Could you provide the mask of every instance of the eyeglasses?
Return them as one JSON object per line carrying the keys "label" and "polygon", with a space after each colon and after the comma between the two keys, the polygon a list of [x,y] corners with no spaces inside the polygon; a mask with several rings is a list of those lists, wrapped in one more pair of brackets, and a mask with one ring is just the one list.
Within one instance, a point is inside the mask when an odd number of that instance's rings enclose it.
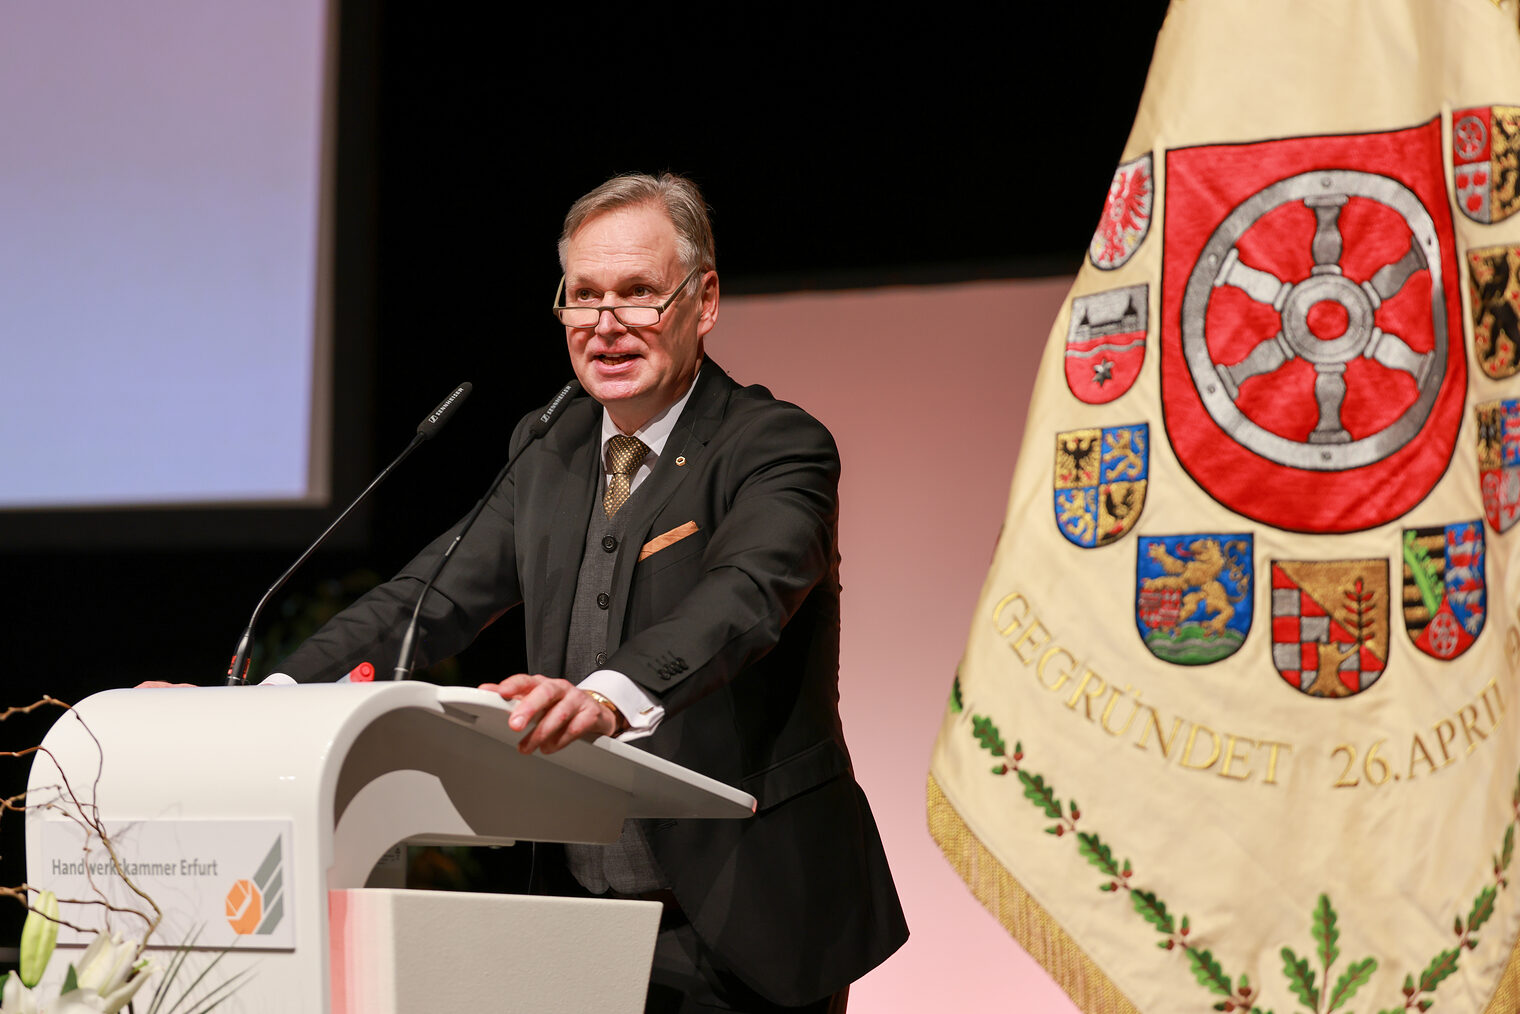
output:
{"label": "eyeglasses", "polygon": [[598,326],[602,312],[611,312],[618,322],[627,328],[649,327],[658,323],[665,310],[669,308],[684,290],[687,285],[702,269],[700,265],[690,272],[672,291],[663,303],[657,305],[581,306],[567,306],[560,304],[565,290],[565,276],[561,278],[552,311],[563,325],[578,328],[590,328]]}

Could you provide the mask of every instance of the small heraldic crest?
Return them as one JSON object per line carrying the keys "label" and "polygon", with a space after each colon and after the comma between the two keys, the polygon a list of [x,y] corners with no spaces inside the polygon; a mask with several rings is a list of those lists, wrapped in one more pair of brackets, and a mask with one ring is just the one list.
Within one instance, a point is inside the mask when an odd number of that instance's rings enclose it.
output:
{"label": "small heraldic crest", "polygon": [[1252,621],[1253,537],[1249,534],[1191,534],[1139,538],[1137,553],[1136,619],[1138,632],[1153,656],[1185,666],[1213,663],[1234,654],[1244,641]]}
{"label": "small heraldic crest", "polygon": [[1148,424],[1084,429],[1057,433],[1054,482],[1054,508],[1057,527],[1068,541],[1085,549],[1111,544],[1133,529],[1143,510],[1148,482]]}
{"label": "small heraldic crest", "polygon": [[1285,682],[1311,697],[1340,698],[1354,695],[1370,687],[1385,671],[1388,654],[1388,565],[1386,559],[1327,561],[1272,561],[1272,657]]}
{"label": "small heraldic crest", "polygon": [[1456,657],[1470,648],[1483,628],[1486,614],[1485,537],[1480,519],[1456,524],[1403,530],[1402,544],[1403,570],[1403,610],[1406,630],[1413,644],[1426,654],[1445,661]]}
{"label": "small heraldic crest", "polygon": [[1127,262],[1145,239],[1150,226],[1154,192],[1154,180],[1151,154],[1120,165],[1114,174],[1104,205],[1102,215],[1089,247],[1089,257],[1094,266],[1104,270],[1116,269]]}
{"label": "small heraldic crest", "polygon": [[1485,224],[1501,222],[1520,209],[1520,106],[1496,106],[1457,109],[1452,115],[1452,170],[1456,204],[1463,214],[1474,221]]}
{"label": "small heraldic crest", "polygon": [[1065,356],[1065,371],[1068,387],[1079,400],[1091,404],[1108,403],[1128,391],[1138,375],[1144,360],[1148,317],[1148,285],[1141,284],[1073,298]]}
{"label": "small heraldic crest", "polygon": [[1520,246],[1510,245],[1467,251],[1469,288],[1475,357],[1486,375],[1494,379],[1503,379],[1514,375],[1520,367]]}
{"label": "small heraldic crest", "polygon": [[1503,533],[1513,526],[1520,515],[1520,402],[1514,398],[1475,405],[1479,478],[1485,515],[1495,533]]}

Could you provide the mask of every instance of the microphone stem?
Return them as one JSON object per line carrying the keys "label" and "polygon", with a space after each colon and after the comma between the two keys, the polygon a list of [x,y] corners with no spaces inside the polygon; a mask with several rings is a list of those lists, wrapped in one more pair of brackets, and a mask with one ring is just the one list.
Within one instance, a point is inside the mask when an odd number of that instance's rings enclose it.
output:
{"label": "microphone stem", "polygon": [[409,623],[406,629],[392,675],[392,681],[404,681],[411,677],[421,610],[427,595],[465,535],[470,529],[517,459],[534,440],[530,439],[517,453],[512,455],[493,480],[486,493],[475,505],[460,525],[459,531],[440,557],[426,580],[422,593],[418,597]]}
{"label": "microphone stem", "polygon": [[227,686],[247,685],[243,672],[251,656],[252,634],[262,610],[271,598],[306,561],[325,540],[374,489],[427,438],[423,433],[417,433],[405,449],[384,468],[371,482],[278,579],[268,590],[259,601],[242,636],[227,679]]}

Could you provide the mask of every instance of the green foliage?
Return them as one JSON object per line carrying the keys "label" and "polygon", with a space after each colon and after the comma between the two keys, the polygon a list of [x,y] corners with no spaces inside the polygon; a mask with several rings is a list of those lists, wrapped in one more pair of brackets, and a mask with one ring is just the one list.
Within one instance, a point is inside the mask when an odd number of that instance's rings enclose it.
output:
{"label": "green foliage", "polygon": [[1024,787],[1024,795],[1035,805],[1041,808],[1047,817],[1058,819],[1062,818],[1062,809],[1051,788],[1046,786],[1042,776],[1032,775],[1020,769],[1018,776]]}
{"label": "green foliage", "polygon": [[1232,996],[1233,991],[1230,979],[1225,975],[1221,966],[1208,950],[1200,950],[1189,948],[1187,952],[1193,974],[1198,982],[1217,995],[1228,997]]}
{"label": "green foliage", "polygon": [[1156,897],[1153,892],[1136,890],[1131,892],[1132,903],[1136,912],[1159,931],[1170,935],[1174,930],[1174,920],[1167,910],[1165,903]]}
{"label": "green foliage", "polygon": [[225,949],[218,949],[215,955],[189,983],[180,989],[178,997],[172,1002],[167,1001],[169,994],[182,972],[188,973],[186,963],[202,931],[202,927],[193,930],[184,943],[174,948],[174,954],[154,992],[153,1004],[148,1008],[147,1014],[208,1014],[223,1003],[252,978],[253,968],[244,969],[205,991],[204,995],[193,997],[194,993],[211,975],[216,966],[229,951]]}
{"label": "green foliage", "polygon": [[960,681],[958,674],[953,680],[950,700],[949,705],[951,712],[958,714],[964,711],[964,705]]}
{"label": "green foliage", "polygon": [[1515,826],[1512,822],[1507,828],[1501,852],[1499,865],[1501,870],[1509,870],[1514,853],[1515,837]]}
{"label": "green foliage", "polygon": [[973,716],[973,734],[983,748],[989,751],[995,756],[1006,756],[1006,744],[1002,739],[996,726],[990,717],[984,716]]}
{"label": "green foliage", "polygon": [[1089,833],[1078,834],[1078,852],[1092,865],[1107,875],[1114,878],[1120,877],[1120,872],[1109,847],[1099,839],[1098,835]]}
{"label": "green foliage", "polygon": [[1467,921],[1467,932],[1472,933],[1479,929],[1494,913],[1497,894],[1497,887],[1490,886],[1483,889],[1475,899]]}
{"label": "green foliage", "polygon": [[1458,966],[1459,950],[1445,950],[1438,954],[1422,974],[1419,980],[1419,989],[1423,992],[1430,992],[1435,990],[1438,984],[1455,972]]}
{"label": "green foliage", "polygon": [[1358,990],[1370,980],[1372,973],[1379,967],[1375,958],[1368,957],[1359,962],[1352,962],[1346,972],[1342,974],[1329,994],[1328,1011],[1335,1011],[1351,1000]]}
{"label": "green foliage", "polygon": [[1312,918],[1312,935],[1319,947],[1318,954],[1323,968],[1327,971],[1339,957],[1337,945],[1339,934],[1337,926],[1337,917],[1327,895],[1322,893],[1319,897]]}
{"label": "green foliage", "polygon": [[1291,948],[1284,947],[1280,953],[1284,963],[1283,970],[1288,980],[1289,988],[1299,999],[1301,1003],[1312,1011],[1318,1011],[1319,993],[1315,985],[1315,975],[1306,959],[1299,958]]}

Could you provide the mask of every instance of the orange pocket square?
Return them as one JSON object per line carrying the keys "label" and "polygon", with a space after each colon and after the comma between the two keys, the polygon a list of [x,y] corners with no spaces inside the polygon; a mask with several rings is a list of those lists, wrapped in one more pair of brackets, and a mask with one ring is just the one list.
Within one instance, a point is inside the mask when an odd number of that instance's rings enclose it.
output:
{"label": "orange pocket square", "polygon": [[690,521],[652,539],[642,546],[637,560],[641,561],[698,531],[698,526],[694,521]]}

